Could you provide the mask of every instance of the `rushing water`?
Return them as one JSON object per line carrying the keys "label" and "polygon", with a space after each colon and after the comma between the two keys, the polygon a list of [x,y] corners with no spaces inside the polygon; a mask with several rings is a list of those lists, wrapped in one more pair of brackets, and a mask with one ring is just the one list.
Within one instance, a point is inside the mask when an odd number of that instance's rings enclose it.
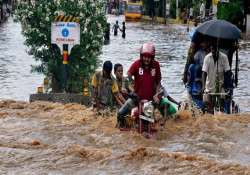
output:
{"label": "rushing water", "polygon": [[158,132],[154,134],[151,139],[146,139],[141,135],[134,131],[127,131],[122,132],[115,127],[116,123],[115,115],[111,113],[107,113],[104,117],[98,115],[89,108],[76,104],[70,104],[64,105],[55,103],[41,102],[28,103],[12,101],[0,101],[0,174],[51,174],[55,175],[68,174],[147,174],[151,175],[174,174],[186,174],[190,175],[209,174],[224,174],[222,175],[234,174],[241,175],[250,173],[250,149],[249,145],[250,135],[250,115],[232,116],[205,116],[192,118],[188,112],[183,112],[178,120],[168,120],[164,127],[158,127]]}

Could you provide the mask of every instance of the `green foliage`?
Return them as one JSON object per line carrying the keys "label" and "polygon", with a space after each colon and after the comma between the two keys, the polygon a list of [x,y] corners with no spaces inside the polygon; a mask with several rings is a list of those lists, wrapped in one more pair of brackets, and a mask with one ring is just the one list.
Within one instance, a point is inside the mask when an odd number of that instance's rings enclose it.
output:
{"label": "green foliage", "polygon": [[192,6],[193,4],[193,13],[194,17],[196,17],[200,15],[200,11],[201,1],[199,0],[194,0]]}
{"label": "green foliage", "polygon": [[233,0],[235,1],[230,1],[230,3],[226,3],[220,4],[219,3],[217,16],[219,19],[223,19],[229,21],[234,24],[239,25],[240,22],[241,24],[244,15],[243,12],[243,1],[239,0]]}
{"label": "green foliage", "polygon": [[51,24],[57,15],[71,15],[80,18],[81,37],[80,44],[72,49],[68,66],[69,70],[69,74],[67,88],[66,88],[68,92],[78,92],[82,91],[82,80],[89,77],[95,70],[98,62],[97,57],[101,52],[103,38],[104,26],[106,26],[106,19],[103,7],[104,7],[103,1],[95,0],[45,0],[41,1],[30,1],[33,3],[24,2],[20,2],[17,7],[15,15],[17,20],[21,22],[23,26],[23,34],[26,39],[25,43],[29,49],[28,53],[32,55],[38,61],[39,65],[33,65],[31,70],[42,73],[46,76],[51,76],[58,82],[59,90],[62,90],[62,57],[59,48],[56,46],[51,44]]}
{"label": "green foliage", "polygon": [[[179,9],[183,10],[184,8],[189,9],[191,7],[193,7],[193,12],[194,16],[198,16],[199,14],[199,9],[201,2],[200,0],[179,0],[178,7]],[[172,18],[176,18],[176,0],[170,0],[170,15]]]}

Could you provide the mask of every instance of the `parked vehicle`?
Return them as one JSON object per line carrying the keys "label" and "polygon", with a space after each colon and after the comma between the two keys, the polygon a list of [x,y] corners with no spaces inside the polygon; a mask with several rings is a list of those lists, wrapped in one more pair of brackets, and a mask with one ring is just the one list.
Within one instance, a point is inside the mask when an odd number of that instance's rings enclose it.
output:
{"label": "parked vehicle", "polygon": [[128,21],[137,21],[141,20],[142,14],[142,2],[138,2],[134,3],[132,2],[128,2],[125,9],[125,20]]}

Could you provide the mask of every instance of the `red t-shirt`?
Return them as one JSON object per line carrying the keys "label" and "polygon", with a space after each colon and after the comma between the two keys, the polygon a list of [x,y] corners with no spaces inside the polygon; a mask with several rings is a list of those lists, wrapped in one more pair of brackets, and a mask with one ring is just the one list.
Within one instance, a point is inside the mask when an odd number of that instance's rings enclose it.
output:
{"label": "red t-shirt", "polygon": [[160,83],[161,79],[161,75],[160,66],[158,61],[153,60],[151,67],[149,69],[145,69],[143,68],[141,63],[140,60],[136,60],[131,66],[128,71],[135,79],[134,84],[135,93],[139,96],[141,100],[144,99],[148,100],[152,100],[153,96],[155,92],[154,91],[156,87],[157,84]]}

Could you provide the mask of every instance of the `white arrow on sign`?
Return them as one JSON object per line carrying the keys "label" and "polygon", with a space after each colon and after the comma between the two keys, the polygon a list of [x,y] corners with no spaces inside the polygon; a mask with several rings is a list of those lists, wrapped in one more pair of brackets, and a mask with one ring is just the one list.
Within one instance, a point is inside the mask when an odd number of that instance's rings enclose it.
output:
{"label": "white arrow on sign", "polygon": [[68,44],[69,48],[69,53],[70,55],[71,48],[75,45],[80,44],[80,25],[79,23],[71,22],[53,22],[51,25],[51,43],[53,44],[57,44],[61,51],[61,55],[62,54],[63,48],[63,44]]}

